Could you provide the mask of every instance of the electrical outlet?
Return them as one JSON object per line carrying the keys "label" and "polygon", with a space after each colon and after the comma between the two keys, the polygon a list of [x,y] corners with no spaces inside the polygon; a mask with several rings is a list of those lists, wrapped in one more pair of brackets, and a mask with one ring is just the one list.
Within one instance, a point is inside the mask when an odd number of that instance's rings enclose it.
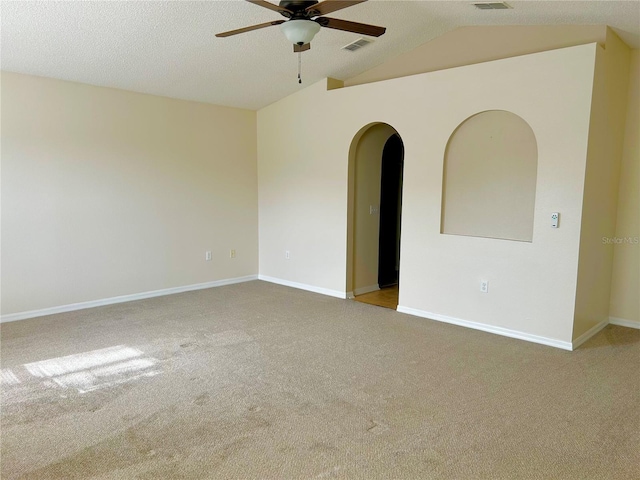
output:
{"label": "electrical outlet", "polygon": [[235,249],[231,249],[230,252],[230,258],[236,258],[236,251]]}
{"label": "electrical outlet", "polygon": [[287,249],[285,252],[285,257],[288,261],[290,258],[290,253]]}
{"label": "electrical outlet", "polygon": [[212,259],[212,252],[210,251],[206,251],[205,254],[205,260],[207,261],[211,261]]}
{"label": "electrical outlet", "polygon": [[483,293],[488,293],[488,280],[481,280],[480,285],[480,291]]}

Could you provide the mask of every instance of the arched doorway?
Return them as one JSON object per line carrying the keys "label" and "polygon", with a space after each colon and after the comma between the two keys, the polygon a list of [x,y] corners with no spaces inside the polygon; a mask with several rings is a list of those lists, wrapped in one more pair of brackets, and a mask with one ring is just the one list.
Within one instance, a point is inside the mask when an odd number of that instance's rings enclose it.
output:
{"label": "arched doorway", "polygon": [[347,291],[358,300],[395,309],[397,305],[399,272],[402,192],[402,177],[404,157],[404,147],[401,137],[393,127],[385,123],[373,123],[362,128],[353,138],[349,154],[349,174],[347,268]]}

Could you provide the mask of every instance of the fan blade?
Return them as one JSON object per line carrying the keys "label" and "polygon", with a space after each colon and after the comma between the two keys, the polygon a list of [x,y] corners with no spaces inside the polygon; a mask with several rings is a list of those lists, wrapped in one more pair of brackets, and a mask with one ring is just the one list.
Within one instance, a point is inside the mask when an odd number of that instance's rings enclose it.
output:
{"label": "fan blade", "polygon": [[293,46],[293,50],[295,53],[299,52],[303,52],[308,50],[312,47],[311,46],[308,42],[307,44],[301,45],[294,44]]}
{"label": "fan blade", "polygon": [[263,0],[247,0],[248,2],[277,12],[283,15],[290,19],[294,12],[286,8],[271,3]]}
{"label": "fan blade", "polygon": [[228,37],[234,35],[251,31],[275,25],[283,24],[286,20],[276,20],[278,21],[273,21],[255,25],[221,33],[214,35],[217,37]]}
{"label": "fan blade", "polygon": [[309,15],[311,17],[322,15],[324,15],[367,1],[368,0],[338,1],[340,0],[324,0],[326,1],[309,6],[305,10]]}
{"label": "fan blade", "polygon": [[325,17],[321,17],[313,20],[318,23],[323,27],[340,30],[361,34],[369,36],[378,37],[384,34],[387,28],[360,23]]}

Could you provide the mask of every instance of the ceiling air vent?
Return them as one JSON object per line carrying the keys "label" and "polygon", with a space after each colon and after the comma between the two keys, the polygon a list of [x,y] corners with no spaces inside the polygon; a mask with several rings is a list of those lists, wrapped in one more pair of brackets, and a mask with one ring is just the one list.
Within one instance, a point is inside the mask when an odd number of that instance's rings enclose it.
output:
{"label": "ceiling air vent", "polygon": [[359,39],[349,44],[342,47],[342,49],[350,51],[356,51],[373,42],[373,40],[369,40],[364,38],[359,38]]}
{"label": "ceiling air vent", "polygon": [[512,7],[507,4],[503,2],[495,3],[492,2],[488,3],[476,3],[472,4],[478,9],[483,10],[494,10],[507,9],[511,9]]}

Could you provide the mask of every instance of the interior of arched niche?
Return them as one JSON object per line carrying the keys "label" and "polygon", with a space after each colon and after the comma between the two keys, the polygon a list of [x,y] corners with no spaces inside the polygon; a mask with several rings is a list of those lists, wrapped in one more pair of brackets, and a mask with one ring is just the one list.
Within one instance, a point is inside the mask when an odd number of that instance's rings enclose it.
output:
{"label": "interior of arched niche", "polygon": [[372,122],[362,127],[354,136],[350,144],[348,168],[347,243],[346,287],[349,293],[377,284],[379,216],[370,214],[369,209],[371,205],[380,205],[381,162],[384,146],[391,136],[399,133],[390,125],[383,122]]}
{"label": "interior of arched niche", "polygon": [[537,142],[533,130],[525,120],[516,114],[502,110],[491,110],[476,114],[466,119],[454,130],[447,144],[444,161],[442,209],[441,216],[441,233],[448,234],[532,242],[533,234],[538,158]]}

